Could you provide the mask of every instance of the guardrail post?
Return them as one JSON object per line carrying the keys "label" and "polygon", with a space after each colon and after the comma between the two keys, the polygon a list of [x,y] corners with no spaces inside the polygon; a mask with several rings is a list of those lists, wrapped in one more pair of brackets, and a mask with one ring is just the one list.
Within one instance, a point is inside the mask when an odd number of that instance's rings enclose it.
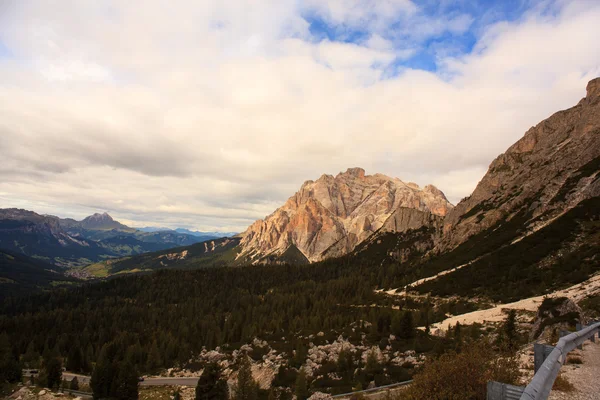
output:
{"label": "guardrail post", "polygon": [[[576,323],[576,331],[578,331],[582,330],[582,328],[586,327],[581,325],[583,324],[579,323]],[[579,345],[576,347],[581,350],[583,350],[583,343]]]}
{"label": "guardrail post", "polygon": [[553,346],[546,345],[538,343],[534,343],[534,372],[537,373],[537,372],[545,360],[547,358],[554,348]]}
{"label": "guardrail post", "polygon": [[487,385],[487,400],[519,400],[525,388],[523,387],[511,385],[493,381],[489,381]]}

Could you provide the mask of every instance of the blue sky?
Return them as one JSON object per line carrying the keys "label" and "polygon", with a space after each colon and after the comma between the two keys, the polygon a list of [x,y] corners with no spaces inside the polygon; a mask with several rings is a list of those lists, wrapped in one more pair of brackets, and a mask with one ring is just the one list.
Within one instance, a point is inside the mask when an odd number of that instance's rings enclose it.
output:
{"label": "blue sky", "polygon": [[[438,59],[449,55],[460,56],[471,52],[479,37],[489,26],[499,22],[511,22],[521,19],[525,13],[538,9],[543,13],[551,12],[551,4],[545,4],[540,1],[514,0],[499,1],[495,0],[480,0],[476,1],[458,0],[456,1],[430,1],[414,2],[419,6],[418,17],[425,23],[439,19],[464,17],[470,21],[465,24],[466,29],[458,31],[445,31],[425,37],[415,37],[408,32],[400,34],[398,32],[405,25],[411,26],[406,17],[400,14],[397,19],[392,18],[389,24],[384,29],[377,32],[384,38],[392,42],[395,48],[399,50],[410,48],[416,50],[411,57],[396,59],[393,64],[389,66],[386,76],[392,77],[405,68],[418,69],[436,72],[438,65]],[[328,20],[312,10],[303,14],[310,27],[310,31],[316,41],[326,40],[360,44],[369,39],[373,32],[368,25],[362,26],[355,26]]]}
{"label": "blue sky", "polygon": [[241,231],[255,220],[273,212],[307,180],[361,166],[368,174],[381,173],[423,186],[434,183],[453,203],[470,194],[493,160],[534,125],[554,112],[575,105],[584,95],[587,81],[600,75],[600,3],[596,0],[475,1],[347,0],[147,0],[143,4],[118,0],[44,2],[36,0],[5,0],[0,8],[0,169],[0,207],[19,207],[76,218],[103,211],[132,226],[184,227],[208,231]]}

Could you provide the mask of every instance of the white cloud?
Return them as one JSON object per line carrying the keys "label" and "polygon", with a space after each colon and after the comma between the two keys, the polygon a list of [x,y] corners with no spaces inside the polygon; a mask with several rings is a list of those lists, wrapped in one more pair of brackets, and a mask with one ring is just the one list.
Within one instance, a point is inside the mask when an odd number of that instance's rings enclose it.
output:
{"label": "white cloud", "polygon": [[[364,1],[299,3],[289,0],[177,2],[147,1],[142,7],[134,2],[31,2],[15,0],[0,8],[0,40],[14,56],[0,58],[0,207],[17,205],[41,211],[80,217],[93,211],[110,211],[117,217],[143,225],[185,226],[200,229],[243,230],[251,221],[270,213],[297,189],[303,181],[357,166],[423,184],[435,183],[454,201],[469,194],[493,158],[524,134],[526,129],[555,111],[575,104],[584,95],[586,81],[600,74],[599,25],[600,5],[595,2],[558,2],[554,13],[531,12],[518,22],[497,24],[485,30],[471,55],[457,57],[443,56],[438,73],[405,69],[396,77],[383,79],[385,69],[396,60],[410,56],[416,49],[402,46],[389,37],[389,24],[399,18],[407,23],[395,32],[402,39],[413,26],[412,39],[467,29],[472,21],[464,15],[427,19],[411,1],[376,1],[367,9]],[[372,29],[368,39],[356,44],[318,40],[311,36],[304,16],[309,6],[335,23],[350,26],[362,24]]]}

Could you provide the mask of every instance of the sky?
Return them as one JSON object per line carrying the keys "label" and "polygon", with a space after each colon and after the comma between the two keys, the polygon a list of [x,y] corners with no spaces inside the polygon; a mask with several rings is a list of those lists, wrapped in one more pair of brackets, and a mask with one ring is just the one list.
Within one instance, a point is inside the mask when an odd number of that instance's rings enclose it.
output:
{"label": "sky", "polygon": [[575,105],[585,94],[586,82],[600,75],[600,2],[596,0],[454,0],[246,0],[160,1],[4,0],[0,2],[0,208],[17,207],[76,219],[104,210],[130,226],[184,227],[208,231],[243,231],[251,222],[272,213],[307,180],[357,167],[424,185],[435,184],[453,203],[470,194],[494,158],[522,136],[526,130],[557,111]]}

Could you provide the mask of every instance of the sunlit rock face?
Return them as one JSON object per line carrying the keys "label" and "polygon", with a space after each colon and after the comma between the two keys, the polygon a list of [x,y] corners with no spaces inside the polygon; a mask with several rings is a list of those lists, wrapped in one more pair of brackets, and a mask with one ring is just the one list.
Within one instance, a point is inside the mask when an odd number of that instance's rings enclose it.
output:
{"label": "sunlit rock face", "polygon": [[[406,183],[397,178],[391,178],[382,174],[366,175],[362,168],[352,168],[336,176],[324,175],[315,181],[306,181],[297,193],[288,199],[285,204],[263,220],[256,221],[243,233],[241,256],[250,257],[254,262],[258,262],[266,256],[281,254],[293,245],[311,262],[330,257],[346,254],[380,228],[398,231],[418,228],[446,215],[453,207],[440,190],[431,185],[421,188],[413,183]],[[409,210],[418,211],[413,216]]]}
{"label": "sunlit rock face", "polygon": [[454,248],[473,236],[519,214],[527,219],[523,231],[524,235],[540,228],[584,200],[600,195],[600,77],[588,82],[586,96],[576,106],[556,113],[528,130],[523,137],[495,159],[471,196],[463,200],[446,216],[438,249],[444,251]]}

